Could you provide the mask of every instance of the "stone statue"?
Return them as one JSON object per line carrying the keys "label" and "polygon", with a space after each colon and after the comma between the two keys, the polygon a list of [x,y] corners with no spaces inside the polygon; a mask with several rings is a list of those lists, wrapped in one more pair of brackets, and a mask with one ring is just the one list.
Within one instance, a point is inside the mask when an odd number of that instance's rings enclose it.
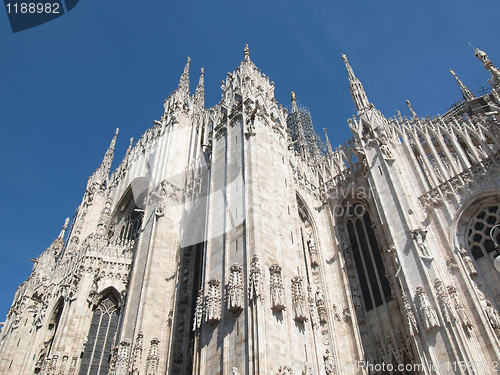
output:
{"label": "stone statue", "polygon": [[411,233],[412,237],[415,241],[416,242],[419,249],[420,249],[421,255],[426,257],[430,257],[430,253],[428,248],[425,242],[427,233],[427,231],[422,228],[418,228],[420,229],[413,230]]}
{"label": "stone statue", "polygon": [[490,301],[486,300],[486,305],[484,308],[484,310],[492,327],[495,332],[496,336],[500,336],[500,316],[496,308],[492,305]]}
{"label": "stone statue", "polygon": [[333,355],[330,352],[328,348],[327,348],[323,357],[326,375],[336,374],[335,367]]}
{"label": "stone statue", "polygon": [[309,238],[307,242],[310,258],[311,264],[312,266],[316,266],[320,263],[318,261],[318,256],[314,240],[311,236],[311,238]]}
{"label": "stone statue", "polygon": [[361,295],[356,286],[354,284],[352,288],[352,293],[353,303],[356,313],[357,318],[359,323],[363,323],[365,319],[365,316],[362,301]]}
{"label": "stone statue", "polygon": [[478,274],[472,260],[468,254],[468,253],[464,246],[461,244],[458,250],[461,256],[467,271],[470,276],[474,276]]}

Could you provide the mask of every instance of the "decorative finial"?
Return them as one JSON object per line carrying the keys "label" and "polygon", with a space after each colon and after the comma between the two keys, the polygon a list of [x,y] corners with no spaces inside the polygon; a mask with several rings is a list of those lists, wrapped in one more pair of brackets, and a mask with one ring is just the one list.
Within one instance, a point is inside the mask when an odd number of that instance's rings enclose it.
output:
{"label": "decorative finial", "polygon": [[292,90],[291,95],[291,101],[296,101],[296,96],[294,92]]}
{"label": "decorative finial", "polygon": [[248,44],[246,42],[244,50],[244,62],[250,62],[250,53]]}

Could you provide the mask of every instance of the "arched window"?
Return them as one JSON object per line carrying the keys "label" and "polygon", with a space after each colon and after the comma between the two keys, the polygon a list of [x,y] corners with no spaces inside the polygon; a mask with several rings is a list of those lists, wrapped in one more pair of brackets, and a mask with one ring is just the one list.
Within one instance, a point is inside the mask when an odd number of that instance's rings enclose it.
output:
{"label": "arched window", "polygon": [[108,373],[111,348],[115,334],[117,329],[119,312],[119,305],[117,296],[110,292],[104,296],[95,308],[92,319],[83,355],[79,375],[102,374],[104,375]]}
{"label": "arched window", "polygon": [[[482,208],[469,223],[467,233],[468,248],[469,248],[474,258],[478,259],[495,250],[494,245],[490,237],[490,232],[493,226],[500,223],[500,205],[492,205],[487,207]],[[500,233],[495,240],[500,241]]]}
{"label": "arched window", "polygon": [[380,306],[383,302],[383,295],[388,302],[392,297],[389,283],[385,275],[385,269],[376,236],[373,229],[371,219],[367,210],[363,209],[364,212],[362,216],[353,216],[347,218],[347,231],[359,280],[365,306],[367,311],[371,310],[374,306]]}

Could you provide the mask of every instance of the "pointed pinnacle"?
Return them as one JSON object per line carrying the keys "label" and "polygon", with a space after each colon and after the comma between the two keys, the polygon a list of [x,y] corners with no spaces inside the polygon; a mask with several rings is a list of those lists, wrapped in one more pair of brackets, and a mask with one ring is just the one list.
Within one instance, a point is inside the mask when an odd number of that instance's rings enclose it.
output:
{"label": "pointed pinnacle", "polygon": [[462,93],[462,95],[466,101],[469,101],[475,99],[475,97],[474,95],[465,85],[458,77],[455,72],[451,69],[449,69],[450,72],[454,77]]}
{"label": "pointed pinnacle", "polygon": [[331,144],[328,137],[327,130],[326,128],[323,128],[325,135],[327,149],[329,154],[331,154],[333,152]]}

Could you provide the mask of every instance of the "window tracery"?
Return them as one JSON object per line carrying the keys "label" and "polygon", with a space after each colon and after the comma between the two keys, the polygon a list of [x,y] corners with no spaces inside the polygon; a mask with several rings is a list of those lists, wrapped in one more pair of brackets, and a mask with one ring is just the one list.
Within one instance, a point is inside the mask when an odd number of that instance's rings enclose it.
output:
{"label": "window tracery", "polygon": [[[497,204],[482,208],[470,222],[466,234],[466,239],[468,242],[468,247],[470,250],[474,259],[478,259],[494,251],[495,249],[494,245],[490,237],[490,232],[493,227],[500,222],[500,205]],[[500,234],[498,234],[496,240],[500,242]]]}
{"label": "window tracery", "polygon": [[108,373],[111,348],[117,328],[119,313],[119,306],[118,299],[110,292],[101,299],[94,311],[88,335],[87,343],[83,352],[81,367],[79,375],[100,374],[106,374]]}

